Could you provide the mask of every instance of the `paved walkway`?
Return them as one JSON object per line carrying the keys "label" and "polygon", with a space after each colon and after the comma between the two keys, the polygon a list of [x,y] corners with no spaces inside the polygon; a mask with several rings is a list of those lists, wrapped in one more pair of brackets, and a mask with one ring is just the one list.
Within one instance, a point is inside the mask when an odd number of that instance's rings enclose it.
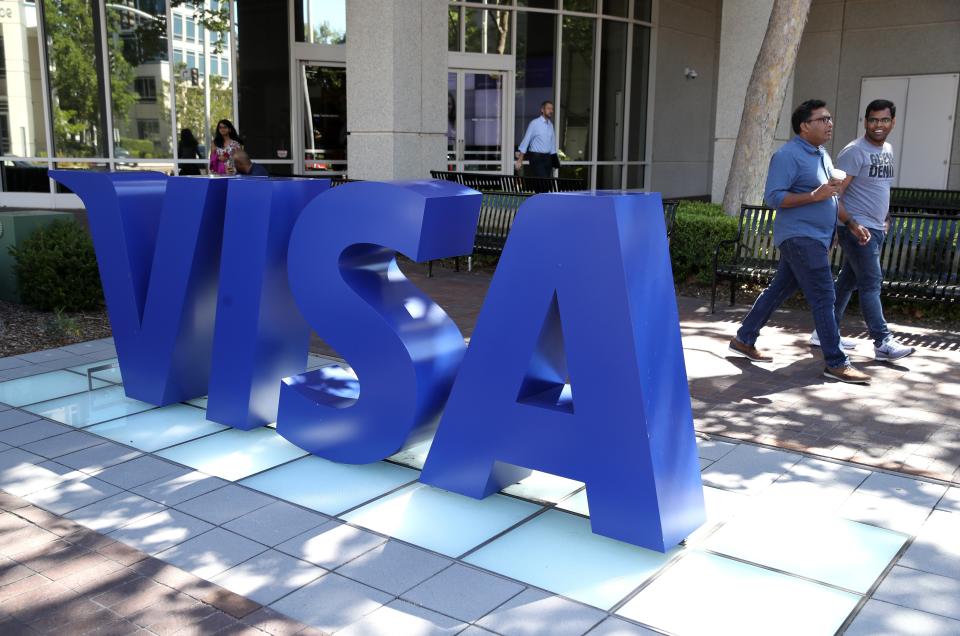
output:
{"label": "paved walkway", "polygon": [[[838,386],[820,379],[820,365],[805,343],[804,315],[784,313],[765,339],[779,359],[770,365],[748,365],[723,355],[739,312],[709,316],[697,300],[680,299],[684,344],[696,415],[709,521],[685,545],[662,555],[596,536],[589,531],[589,505],[583,484],[540,474],[480,502],[423,486],[416,481],[426,448],[416,448],[374,465],[346,466],[307,456],[268,428],[238,432],[204,420],[204,398],[159,409],[124,397],[117,371],[97,372],[94,391],[87,391],[85,369],[115,355],[109,339],[0,360],[0,454],[0,571],[0,633],[274,633],[527,635],[762,634],[960,634],[960,490],[946,481],[957,481],[957,342],[947,335],[909,330],[923,350],[897,367],[875,366],[873,387]],[[445,306],[468,336],[489,280],[484,276],[441,272],[436,279],[418,282]],[[863,465],[928,473],[942,480],[918,480]],[[921,388],[930,399],[903,399]],[[847,451],[860,465],[837,459]],[[312,367],[332,362],[312,355]]]}
{"label": "paved walkway", "polygon": [[[822,377],[823,363],[818,349],[807,345],[813,322],[808,313],[797,310],[778,311],[757,344],[777,356],[774,363],[759,365],[727,355],[727,346],[748,306],[722,307],[712,316],[704,299],[678,298],[685,355],[697,431],[928,477],[960,483],[960,333],[925,329],[896,323],[890,326],[903,341],[919,348],[918,353],[895,364],[874,362],[871,343],[858,315],[850,315],[843,333],[861,342],[851,356],[852,361],[875,378],[869,387],[845,386]],[[490,280],[488,275],[435,268],[436,276],[428,280],[416,265],[408,269],[414,281],[448,311],[467,338],[472,332]],[[334,353],[316,338],[315,351]]]}

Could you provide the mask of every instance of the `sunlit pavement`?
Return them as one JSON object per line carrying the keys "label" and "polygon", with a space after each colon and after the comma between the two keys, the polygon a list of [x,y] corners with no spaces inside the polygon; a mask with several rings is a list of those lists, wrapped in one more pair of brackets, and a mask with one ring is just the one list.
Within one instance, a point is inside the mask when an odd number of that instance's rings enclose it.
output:
{"label": "sunlit pavement", "polygon": [[[241,432],[205,420],[205,399],[161,408],[125,398],[117,369],[95,372],[91,391],[85,370],[114,360],[110,339],[1,359],[0,489],[321,631],[351,634],[638,634],[651,633],[700,634],[960,634],[960,489],[943,480],[923,479],[823,457],[845,442],[855,460],[881,427],[891,448],[901,447],[903,462],[920,455],[922,444],[897,441],[923,427],[929,437],[956,428],[957,350],[949,345],[922,350],[898,366],[867,365],[877,378],[871,387],[837,386],[821,379],[803,330],[781,325],[763,340],[779,359],[770,365],[751,365],[725,358],[726,340],[737,325],[730,317],[698,314],[696,302],[681,299],[684,342],[697,420],[699,446],[708,512],[707,524],[665,555],[591,534],[587,493],[579,482],[538,474],[480,502],[418,483],[426,446],[414,447],[386,461],[362,466],[340,465],[308,455],[267,428]],[[29,608],[18,564],[17,555],[6,553],[0,589],[0,611]],[[333,358],[311,354],[310,368],[335,363]]]}

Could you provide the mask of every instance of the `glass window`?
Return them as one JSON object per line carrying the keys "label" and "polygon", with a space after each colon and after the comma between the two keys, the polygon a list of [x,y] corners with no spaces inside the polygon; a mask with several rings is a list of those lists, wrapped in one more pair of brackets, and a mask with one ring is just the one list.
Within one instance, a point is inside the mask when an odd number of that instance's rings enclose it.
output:
{"label": "glass window", "polygon": [[139,102],[156,102],[157,97],[156,86],[156,77],[137,77],[134,83],[134,90],[139,96]]}
{"label": "glass window", "polygon": [[579,161],[591,159],[591,122],[593,99],[593,82],[594,38],[596,19],[567,16],[563,18],[561,69],[560,104],[558,123],[558,133],[561,152],[564,160]]}
{"label": "glass window", "polygon": [[173,48],[173,52],[174,58],[174,63],[175,67],[181,63],[182,63],[184,58],[182,49]]}
{"label": "glass window", "polygon": [[632,56],[631,83],[631,96],[628,147],[628,159],[632,161],[645,160],[646,156],[645,150],[647,121],[647,106],[648,94],[647,87],[649,75],[649,63],[650,29],[644,26],[634,26],[634,34]]}
{"label": "glass window", "polygon": [[346,42],[346,0],[298,0],[294,3],[298,27],[295,39],[300,42],[323,44],[342,44]]}
{"label": "glass window", "polygon": [[450,8],[448,15],[448,51],[460,51],[460,14],[461,10],[458,8]]}
{"label": "glass window", "polygon": [[196,39],[196,25],[195,21],[193,17],[186,17],[186,40],[193,43]]}
{"label": "glass window", "polygon": [[629,3],[628,0],[603,0],[603,10],[604,14],[622,17],[628,17],[628,7]]}
{"label": "glass window", "polygon": [[622,189],[622,173],[623,169],[622,165],[601,165],[597,167],[597,174],[596,189]]}
{"label": "glass window", "polygon": [[319,172],[342,171],[346,169],[347,148],[346,69],[341,67],[331,67],[307,65],[303,67],[304,89],[304,165],[307,172]]}
{"label": "glass window", "polygon": [[[496,54],[510,54],[512,36],[510,29],[512,18],[512,12],[507,10],[495,10],[466,8],[465,13],[465,52]],[[491,0],[490,4],[509,4],[509,0]]]}
{"label": "glass window", "polygon": [[178,40],[183,40],[183,16],[177,14],[173,15],[174,38]]}
{"label": "glass window", "polygon": [[187,51],[186,56],[186,61],[187,67],[192,68],[196,68],[196,56],[195,52],[191,51]]}
{"label": "glass window", "polygon": [[634,8],[634,18],[640,20],[647,21],[651,21],[651,0],[634,0],[635,3]]}
{"label": "glass window", "polygon": [[114,155],[118,158],[156,158],[172,156],[172,139],[169,121],[169,101],[157,98],[167,92],[160,89],[167,57],[167,33],[166,10],[164,3],[141,2],[138,9],[117,3],[107,3],[105,9],[110,76]]}
{"label": "glass window", "polygon": [[[36,6],[26,6],[21,10],[27,15],[24,23],[17,28],[5,24],[0,32],[0,112],[0,154],[21,157],[43,157],[47,155],[43,101],[40,85],[40,64],[37,39]],[[6,177],[23,162],[15,162],[13,166],[4,166],[4,189],[10,191],[13,186]],[[48,182],[42,191],[50,192]],[[41,180],[46,181],[45,175]]]}
{"label": "glass window", "polygon": [[202,53],[199,56],[199,68],[200,76],[203,77],[206,75],[206,55]]}
{"label": "glass window", "polygon": [[[64,157],[102,157],[106,155],[105,137],[106,125],[102,103],[102,77],[97,73],[103,61],[101,51],[94,37],[93,0],[44,0],[51,97],[51,108],[53,112],[54,146],[56,155]],[[111,42],[111,51],[123,47],[122,41]],[[42,120],[37,120],[36,126],[41,127]]]}
{"label": "glass window", "polygon": [[627,188],[643,188],[644,186],[645,166],[641,165],[627,165]]}
{"label": "glass window", "polygon": [[557,0],[517,0],[518,6],[536,8],[557,9]]}
{"label": "glass window", "polygon": [[554,100],[555,86],[556,44],[556,28],[558,16],[551,14],[520,11],[517,16],[517,37],[514,145],[518,146],[524,135],[529,122],[539,116],[541,102]]}
{"label": "glass window", "polygon": [[563,7],[565,11],[576,11],[592,13],[596,12],[596,0],[563,0]]}
{"label": "glass window", "polygon": [[599,85],[598,138],[598,160],[623,160],[624,121],[626,111],[625,92],[628,23],[605,20],[602,26],[601,53]]}
{"label": "glass window", "polygon": [[225,58],[222,58],[220,63],[221,67],[220,75],[227,78],[230,76],[230,68],[229,59]]}

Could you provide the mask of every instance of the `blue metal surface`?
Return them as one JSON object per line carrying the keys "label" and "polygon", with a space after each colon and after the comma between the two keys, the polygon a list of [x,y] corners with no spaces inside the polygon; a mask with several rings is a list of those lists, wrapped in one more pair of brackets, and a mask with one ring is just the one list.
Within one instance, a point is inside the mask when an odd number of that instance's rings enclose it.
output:
{"label": "blue metal surface", "polygon": [[164,405],[206,395],[210,366],[224,209],[228,180],[165,176],[158,173],[101,173],[55,169],[49,175],[79,195],[86,208],[127,396],[156,405]]}
{"label": "blue metal surface", "polygon": [[481,200],[480,193],[450,182],[420,181],[391,183],[354,182],[332,189],[310,202],[295,225],[289,248],[288,275],[296,303],[314,330],[346,359],[353,371],[336,366],[326,367],[285,380],[281,389],[277,431],[297,445],[324,458],[347,463],[364,463],[380,460],[431,435],[465,351],[461,332],[440,307],[405,278],[396,263],[395,251],[418,262],[471,253]]}
{"label": "blue metal surface", "polygon": [[248,430],[276,421],[281,379],[305,371],[309,347],[310,328],[294,303],[287,278],[287,250],[293,226],[305,205],[330,187],[329,179],[255,179],[230,179],[221,260],[220,279],[207,417],[213,421]]}
{"label": "blue metal surface", "polygon": [[662,552],[679,543],[706,519],[671,268],[659,195],[573,194],[541,194],[524,203],[517,215],[421,477],[423,482],[480,499],[528,475],[530,468],[586,482],[593,532]]}

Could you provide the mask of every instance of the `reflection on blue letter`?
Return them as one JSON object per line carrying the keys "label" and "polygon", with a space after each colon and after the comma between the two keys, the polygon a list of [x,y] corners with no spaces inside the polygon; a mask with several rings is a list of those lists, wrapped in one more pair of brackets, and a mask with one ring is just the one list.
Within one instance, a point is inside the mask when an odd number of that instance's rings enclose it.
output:
{"label": "reflection on blue letter", "polygon": [[482,195],[450,182],[428,181],[397,183],[355,182],[329,190],[306,207],[294,228],[289,250],[288,273],[294,298],[310,325],[351,364],[353,371],[331,366],[285,380],[281,390],[277,431],[299,447],[337,462],[362,463],[380,460],[432,433],[462,358],[464,345],[461,333],[438,305],[408,281],[396,265],[395,250],[419,262],[470,253]]}
{"label": "reflection on blue letter", "polygon": [[96,173],[55,169],[50,176],[75,192],[85,203],[127,396],[160,406],[201,396],[207,392],[216,304],[216,290],[227,180],[167,176],[157,173]]}
{"label": "reflection on blue letter", "polygon": [[290,292],[287,274],[287,251],[292,228],[301,211],[308,202],[329,188],[329,179],[234,179],[229,183],[221,262],[219,294],[207,415],[208,419],[246,431],[275,421],[282,378],[302,372],[306,367],[311,329],[297,309]]}
{"label": "reflection on blue letter", "polygon": [[704,504],[671,269],[659,195],[603,195],[587,194],[543,194],[530,199],[519,210],[420,480],[476,498],[487,496],[536,469],[586,482],[593,532],[662,552],[681,541],[704,521]]}

